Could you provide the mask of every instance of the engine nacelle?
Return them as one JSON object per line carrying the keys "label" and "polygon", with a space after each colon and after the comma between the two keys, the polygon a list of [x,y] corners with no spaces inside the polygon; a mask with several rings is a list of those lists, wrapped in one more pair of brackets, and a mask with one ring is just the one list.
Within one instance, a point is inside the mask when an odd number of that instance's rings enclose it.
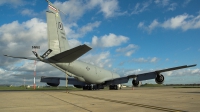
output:
{"label": "engine nacelle", "polygon": [[163,84],[164,80],[164,76],[162,74],[158,74],[155,79],[155,82],[158,84]]}
{"label": "engine nacelle", "polygon": [[83,88],[83,86],[81,85],[74,85],[74,87],[79,88]]}
{"label": "engine nacelle", "polygon": [[56,87],[60,84],[58,83],[47,83],[49,86]]}
{"label": "engine nacelle", "polygon": [[60,83],[60,78],[52,77],[41,77],[41,81],[39,82],[43,82],[48,83],[46,84],[50,86],[57,87]]}
{"label": "engine nacelle", "polygon": [[141,86],[142,82],[136,80],[132,80],[132,83],[134,87],[138,87]]}

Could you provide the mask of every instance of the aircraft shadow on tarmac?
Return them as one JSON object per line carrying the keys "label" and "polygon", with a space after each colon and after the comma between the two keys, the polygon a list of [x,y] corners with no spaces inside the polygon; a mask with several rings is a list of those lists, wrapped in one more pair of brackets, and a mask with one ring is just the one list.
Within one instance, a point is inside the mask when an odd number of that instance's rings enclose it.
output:
{"label": "aircraft shadow on tarmac", "polygon": [[191,93],[200,94],[200,92],[182,92],[185,93]]}

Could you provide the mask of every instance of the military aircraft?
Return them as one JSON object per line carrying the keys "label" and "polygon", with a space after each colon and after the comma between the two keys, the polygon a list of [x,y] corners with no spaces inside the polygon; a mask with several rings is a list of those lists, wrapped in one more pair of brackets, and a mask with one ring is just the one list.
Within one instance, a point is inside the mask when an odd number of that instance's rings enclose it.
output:
{"label": "military aircraft", "polygon": [[[60,70],[66,74],[66,77],[41,77],[41,82],[44,82],[51,86],[57,86],[60,84],[60,80],[66,80],[66,87],[68,85],[67,84],[71,84],[79,88],[83,88],[83,90],[101,89],[105,86],[109,86],[110,91],[112,89],[116,90],[120,88],[119,84],[127,83],[131,78],[133,86],[140,86],[142,81],[144,80],[155,79],[156,83],[161,84],[164,82],[164,76],[160,73],[164,72],[180,69],[196,66],[197,65],[187,65],[181,66],[165,69],[153,71],[147,73],[137,74],[133,74],[126,76],[120,77],[120,75],[111,71],[106,70],[102,68],[86,63],[78,60],[77,59],[87,52],[91,50],[92,48],[84,44],[70,49],[63,25],[60,15],[61,11],[57,8],[48,0],[46,0],[48,4],[49,11],[46,11],[47,19],[48,44],[49,49],[41,56],[36,53],[38,52],[32,51],[36,58],[30,57],[17,57],[5,55],[5,56],[24,59],[41,61],[45,63],[49,64]],[[71,78],[67,77],[70,76]]]}

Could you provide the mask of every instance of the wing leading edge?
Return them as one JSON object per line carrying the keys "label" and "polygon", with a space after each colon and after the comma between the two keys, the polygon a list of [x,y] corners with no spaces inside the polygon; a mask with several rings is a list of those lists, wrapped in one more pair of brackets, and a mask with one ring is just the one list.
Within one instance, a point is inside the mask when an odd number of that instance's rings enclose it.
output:
{"label": "wing leading edge", "polygon": [[192,67],[196,66],[196,64],[192,65],[187,65],[174,67],[165,69],[158,70],[151,72],[144,73],[140,74],[136,74],[130,75],[123,77],[118,78],[111,80],[106,81],[105,83],[108,84],[117,84],[126,83],[128,82],[130,78],[134,78],[138,81],[148,80],[151,79],[155,79],[157,75],[158,75],[163,72],[171,71],[180,69]]}

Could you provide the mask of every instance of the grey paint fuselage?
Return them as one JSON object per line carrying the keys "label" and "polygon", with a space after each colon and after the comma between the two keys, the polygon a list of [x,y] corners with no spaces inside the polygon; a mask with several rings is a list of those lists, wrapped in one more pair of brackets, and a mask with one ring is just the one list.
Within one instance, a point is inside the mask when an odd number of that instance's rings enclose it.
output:
{"label": "grey paint fuselage", "polygon": [[[121,76],[117,74],[110,71],[104,69],[87,63],[77,60],[71,63],[53,63],[55,64],[59,67],[75,75],[76,75],[80,81],[84,81],[88,83],[96,84],[100,84],[106,82],[104,81],[111,80],[117,78],[118,78]],[[83,78],[85,80],[80,80],[81,79]]]}

